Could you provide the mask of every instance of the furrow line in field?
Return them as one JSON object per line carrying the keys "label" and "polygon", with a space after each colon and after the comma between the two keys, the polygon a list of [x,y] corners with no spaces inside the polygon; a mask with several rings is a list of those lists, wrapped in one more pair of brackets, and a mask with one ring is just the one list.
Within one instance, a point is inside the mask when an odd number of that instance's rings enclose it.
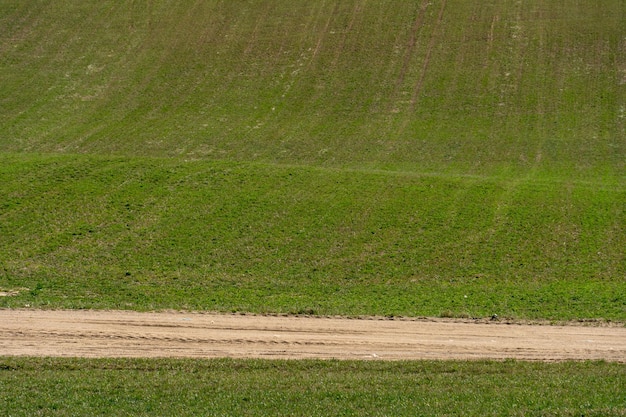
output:
{"label": "furrow line in field", "polygon": [[325,39],[329,31],[330,24],[336,17],[338,13],[339,7],[339,2],[335,2],[332,13],[328,17],[325,23],[324,27],[321,31],[311,57],[310,61],[312,64],[318,54]]}
{"label": "furrow line in field", "polygon": [[411,99],[411,113],[415,109],[425,78],[427,72],[430,64],[431,58],[438,36],[438,31],[441,26],[446,6],[446,0],[442,0],[441,6],[436,23],[433,29],[422,68],[420,75],[415,85]]}
{"label": "furrow line in field", "polygon": [[423,24],[426,12],[429,2],[424,0],[418,10],[411,29],[408,42],[405,48],[402,65],[396,79],[393,91],[391,95],[391,99],[389,102],[390,107],[389,111],[393,112],[396,104],[399,92],[401,89],[410,66],[410,63],[413,57],[417,42],[419,31]]}

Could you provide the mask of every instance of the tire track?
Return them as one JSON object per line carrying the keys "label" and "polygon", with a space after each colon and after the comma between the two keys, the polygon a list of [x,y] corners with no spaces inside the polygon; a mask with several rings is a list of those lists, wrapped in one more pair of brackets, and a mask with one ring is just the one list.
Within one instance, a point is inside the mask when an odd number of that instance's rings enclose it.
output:
{"label": "tire track", "polygon": [[339,2],[335,2],[332,12],[330,13],[322,30],[321,31],[311,57],[310,60],[311,63],[314,62],[329,32],[329,28],[332,21],[337,17],[339,9]]}
{"label": "tire track", "polygon": [[412,113],[414,111],[420,94],[431,59],[432,53],[436,44],[438,31],[443,21],[443,16],[446,8],[447,2],[446,0],[442,0],[440,9],[437,20],[432,32],[424,61],[420,75],[414,88],[410,103],[411,104],[410,108]]}
{"label": "tire track", "polygon": [[429,1],[423,1],[421,6],[414,21],[412,29],[411,29],[409,41],[405,52],[403,64],[400,72],[397,79],[396,84],[399,88],[403,82],[409,67],[409,65],[414,53],[420,28],[422,27],[427,9],[429,5]]}
{"label": "tire track", "polygon": [[423,25],[427,9],[429,5],[429,0],[423,0],[418,10],[411,29],[408,42],[404,50],[403,61],[395,81],[393,91],[391,95],[392,99],[389,102],[388,112],[393,113],[397,112],[397,103],[399,99],[400,91],[403,87],[404,81],[409,70],[411,61],[415,52],[419,31]]}

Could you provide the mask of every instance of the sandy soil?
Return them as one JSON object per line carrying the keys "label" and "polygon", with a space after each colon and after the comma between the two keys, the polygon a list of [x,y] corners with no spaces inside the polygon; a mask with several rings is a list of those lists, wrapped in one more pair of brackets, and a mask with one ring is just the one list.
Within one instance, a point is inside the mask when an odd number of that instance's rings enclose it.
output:
{"label": "sandy soil", "polygon": [[0,355],[99,357],[285,358],[290,359],[317,358],[403,360],[416,359],[499,359],[510,358],[545,361],[599,359],[626,363],[626,327],[529,325],[447,320],[399,320],[287,317],[170,312],[164,313],[141,313],[121,311],[68,311],[0,310]]}

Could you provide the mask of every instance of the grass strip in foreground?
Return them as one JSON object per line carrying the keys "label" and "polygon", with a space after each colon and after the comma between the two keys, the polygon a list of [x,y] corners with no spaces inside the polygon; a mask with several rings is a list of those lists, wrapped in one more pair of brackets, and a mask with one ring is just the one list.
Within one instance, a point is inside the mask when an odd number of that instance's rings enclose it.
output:
{"label": "grass strip in foreground", "polygon": [[46,415],[207,415],[211,416],[232,415],[260,416],[271,415],[345,416],[366,415],[413,416],[417,415],[494,416],[506,415],[611,416],[626,416],[626,369],[624,365],[599,362],[532,363],[511,361],[497,362],[438,362],[434,361],[394,362],[219,360],[41,359],[6,357],[0,359],[0,407],[6,415],[17,416]]}

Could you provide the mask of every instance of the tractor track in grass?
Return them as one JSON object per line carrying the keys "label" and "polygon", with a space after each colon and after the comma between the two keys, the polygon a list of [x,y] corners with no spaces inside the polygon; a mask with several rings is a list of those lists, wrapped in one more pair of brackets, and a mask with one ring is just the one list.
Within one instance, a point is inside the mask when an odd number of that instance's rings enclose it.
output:
{"label": "tractor track in grass", "polygon": [[174,312],[144,313],[125,311],[66,310],[0,310],[0,356],[113,357],[148,357],[233,358],[410,360],[433,359],[443,360],[514,359],[535,361],[602,360],[626,363],[626,328],[622,325],[605,326],[589,325],[530,325],[481,320],[423,319],[361,319]]}
{"label": "tractor track in grass", "polygon": [[443,17],[446,7],[447,0],[442,0],[440,10],[427,47],[426,53],[419,77],[413,89],[413,93],[411,99],[411,112],[415,110],[430,64],[432,54],[438,39],[439,39],[437,35],[443,21]]}

